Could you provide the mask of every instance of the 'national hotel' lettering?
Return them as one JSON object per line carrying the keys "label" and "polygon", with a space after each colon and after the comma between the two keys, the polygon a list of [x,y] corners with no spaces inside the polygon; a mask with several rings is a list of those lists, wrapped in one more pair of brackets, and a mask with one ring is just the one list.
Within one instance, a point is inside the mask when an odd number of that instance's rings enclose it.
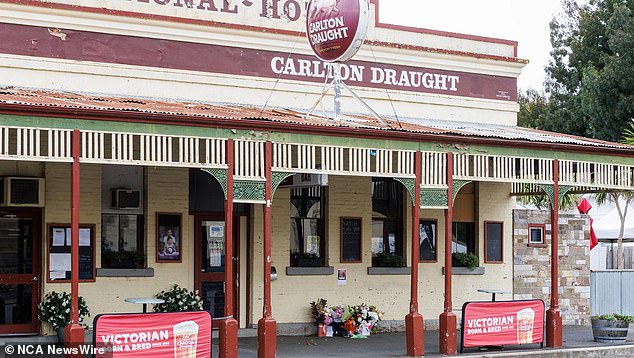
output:
{"label": "'national hotel' lettering", "polygon": [[[341,72],[342,80],[347,81],[364,83],[368,77],[370,83],[389,85],[412,88],[421,88],[457,92],[460,80],[459,76],[428,72],[402,70],[396,70],[388,68],[370,67],[368,71],[365,66],[349,64],[341,64]],[[289,59],[282,57],[274,57],[271,61],[271,69],[274,73],[300,77],[325,78],[325,77],[332,78],[334,64],[302,59]]]}
{"label": "'national hotel' lettering", "polygon": [[[241,7],[250,8],[256,5],[256,1],[252,0],[127,0],[131,2],[144,3],[153,5],[181,7],[186,7],[192,9],[207,11],[238,14]],[[300,19],[305,11],[307,4],[301,5],[299,0],[260,0],[261,5],[260,16],[275,19],[279,19],[283,18],[292,21],[296,21]]]}

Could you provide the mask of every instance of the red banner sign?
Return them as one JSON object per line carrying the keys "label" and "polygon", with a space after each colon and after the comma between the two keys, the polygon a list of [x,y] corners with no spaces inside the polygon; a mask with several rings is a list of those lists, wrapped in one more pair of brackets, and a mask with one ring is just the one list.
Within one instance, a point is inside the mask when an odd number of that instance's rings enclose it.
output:
{"label": "red banner sign", "polygon": [[205,357],[211,356],[211,315],[205,311],[197,312],[156,313],[136,314],[107,314],[97,316],[94,321],[94,337],[95,347],[105,347],[106,353],[96,356],[96,358],[118,357],[186,358]]}
{"label": "red banner sign", "polygon": [[526,301],[468,302],[463,307],[463,324],[462,329],[463,341],[463,347],[469,347],[511,345],[541,343],[543,339],[544,315],[545,310],[543,300],[528,300]]}
{"label": "red banner sign", "polygon": [[355,55],[366,37],[369,20],[369,4],[367,0],[311,0],[308,6],[308,11],[306,19],[306,32],[311,48],[318,58],[328,62],[345,61]]}

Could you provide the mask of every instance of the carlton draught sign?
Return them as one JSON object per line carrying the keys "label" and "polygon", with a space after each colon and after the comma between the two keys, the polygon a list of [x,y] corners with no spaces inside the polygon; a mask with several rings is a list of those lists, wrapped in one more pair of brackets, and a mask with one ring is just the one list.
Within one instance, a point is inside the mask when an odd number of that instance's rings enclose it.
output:
{"label": "carlton draught sign", "polygon": [[156,313],[142,314],[110,314],[98,315],[94,321],[94,330],[93,337],[96,347],[105,349],[105,354],[97,354],[95,358],[124,358],[131,357],[166,358],[182,358],[211,357],[211,315],[205,311],[197,312]]}
{"label": "carlton draught sign", "polygon": [[318,58],[327,62],[344,62],[356,54],[363,42],[367,32],[369,20],[369,0],[311,0],[308,7],[306,26],[306,32],[311,48]]}
{"label": "carlton draught sign", "polygon": [[544,314],[545,310],[543,300],[526,300],[524,301],[471,302],[466,303],[463,307],[462,336],[463,347],[493,346],[543,343]]}

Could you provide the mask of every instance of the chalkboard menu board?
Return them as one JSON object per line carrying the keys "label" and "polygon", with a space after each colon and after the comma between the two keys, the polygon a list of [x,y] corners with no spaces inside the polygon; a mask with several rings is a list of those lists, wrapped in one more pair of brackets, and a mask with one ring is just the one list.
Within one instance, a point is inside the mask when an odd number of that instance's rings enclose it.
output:
{"label": "chalkboard menu board", "polygon": [[362,218],[341,218],[341,262],[362,262]]}
{"label": "chalkboard menu board", "polygon": [[486,253],[485,262],[503,262],[503,223],[499,222],[485,222],[486,246]]}
{"label": "chalkboard menu board", "polygon": [[[47,282],[69,282],[71,278],[71,229],[69,224],[48,224],[47,249],[48,253],[47,268]],[[95,225],[79,225],[79,281],[92,282],[95,280]]]}

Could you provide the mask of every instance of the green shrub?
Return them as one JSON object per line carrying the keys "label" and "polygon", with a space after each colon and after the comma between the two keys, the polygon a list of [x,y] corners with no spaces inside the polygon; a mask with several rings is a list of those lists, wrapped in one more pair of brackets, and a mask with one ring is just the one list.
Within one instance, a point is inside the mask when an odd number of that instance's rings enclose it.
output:
{"label": "green shrub", "polygon": [[380,267],[403,267],[405,262],[403,257],[397,254],[393,253],[388,253],[384,252],[376,255],[374,257],[375,266]]}
{"label": "green shrub", "polygon": [[[43,299],[42,303],[39,306],[39,318],[41,321],[50,323],[54,329],[63,328],[70,324],[71,298],[71,294],[66,292],[57,292],[53,291],[46,294]],[[88,307],[84,298],[80,296],[78,301],[79,315],[79,323],[81,323],[85,317],[90,314]],[[82,326],[86,327],[82,322]]]}
{"label": "green shrub", "polygon": [[471,253],[454,253],[453,256],[458,262],[472,270],[478,267],[479,265],[479,258],[475,255]]}
{"label": "green shrub", "polygon": [[180,287],[176,284],[166,291],[162,291],[154,296],[165,301],[165,303],[157,304],[153,307],[154,312],[169,312],[192,311],[198,311],[203,310],[203,305],[202,300],[199,296],[197,291],[191,291],[185,288]]}
{"label": "green shrub", "polygon": [[592,320],[606,320],[610,321],[615,320],[623,321],[628,324],[630,324],[633,320],[634,322],[634,317],[632,316],[622,315],[614,313],[615,314],[608,314],[596,315],[591,317]]}

